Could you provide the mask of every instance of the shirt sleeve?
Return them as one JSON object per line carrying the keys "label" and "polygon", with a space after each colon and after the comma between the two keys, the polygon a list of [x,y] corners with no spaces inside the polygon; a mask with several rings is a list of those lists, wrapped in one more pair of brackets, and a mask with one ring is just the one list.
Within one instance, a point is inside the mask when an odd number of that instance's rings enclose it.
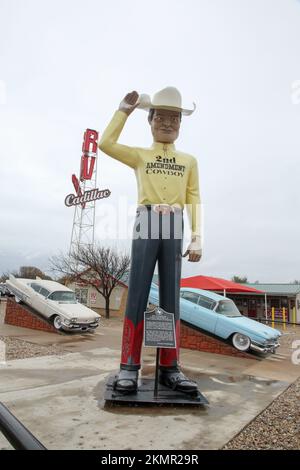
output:
{"label": "shirt sleeve", "polygon": [[201,245],[201,201],[199,189],[199,177],[197,160],[194,159],[190,169],[187,186],[186,193],[186,203],[187,213],[192,234],[192,237],[196,236],[199,237],[200,243]]}
{"label": "shirt sleeve", "polygon": [[133,168],[137,168],[138,156],[138,152],[136,148],[124,145],[117,142],[123,128],[128,117],[126,113],[118,110],[115,113],[112,119],[105,130],[98,144],[99,149],[108,155],[112,157]]}

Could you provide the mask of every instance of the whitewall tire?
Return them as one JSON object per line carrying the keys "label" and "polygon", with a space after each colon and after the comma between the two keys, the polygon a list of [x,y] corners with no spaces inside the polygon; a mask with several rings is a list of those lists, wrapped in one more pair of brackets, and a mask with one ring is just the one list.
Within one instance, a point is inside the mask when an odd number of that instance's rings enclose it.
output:
{"label": "whitewall tire", "polygon": [[62,325],[62,321],[59,315],[55,315],[57,316],[54,316],[53,320],[53,324],[54,328],[58,331],[61,331],[63,329]]}
{"label": "whitewall tire", "polygon": [[249,350],[251,345],[251,341],[249,337],[243,334],[239,333],[235,333],[232,338],[232,344],[235,348],[236,349],[242,352],[245,352]]}

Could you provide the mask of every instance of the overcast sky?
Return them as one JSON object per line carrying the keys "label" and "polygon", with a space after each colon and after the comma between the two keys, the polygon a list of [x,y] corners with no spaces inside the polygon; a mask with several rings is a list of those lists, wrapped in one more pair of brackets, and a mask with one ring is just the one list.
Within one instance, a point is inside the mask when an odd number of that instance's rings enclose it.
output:
{"label": "overcast sky", "polygon": [[[176,147],[194,155],[198,160],[204,216],[204,248],[202,261],[198,263],[183,262],[183,276],[201,274],[230,278],[233,274],[247,275],[249,281],[288,282],[300,278],[299,220],[300,212],[300,1],[292,0],[105,0],[0,0],[0,272],[30,264],[48,270],[48,256],[69,249],[74,209],[64,207],[64,197],[72,191],[71,174],[78,172],[83,132],[87,128],[103,131],[124,94],[134,89],[151,95],[163,87],[171,85],[180,89],[186,107],[195,100],[198,110],[190,117],[184,117]],[[137,194],[134,171],[100,152],[98,166],[98,188],[111,188],[110,204],[117,205],[120,198],[126,197],[131,204],[136,204]],[[152,138],[145,111],[136,110],[127,122],[121,141],[129,145],[151,146]],[[101,221],[97,215],[96,236],[101,238]],[[130,249],[130,239],[119,244]],[[97,214],[103,201],[97,201]]]}

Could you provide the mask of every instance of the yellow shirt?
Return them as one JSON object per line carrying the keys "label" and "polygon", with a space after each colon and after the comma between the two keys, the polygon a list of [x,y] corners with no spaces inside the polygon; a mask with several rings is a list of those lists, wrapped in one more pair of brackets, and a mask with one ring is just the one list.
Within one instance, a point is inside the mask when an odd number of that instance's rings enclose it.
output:
{"label": "yellow shirt", "polygon": [[121,144],[117,142],[128,116],[122,111],[116,111],[111,121],[105,130],[98,145],[100,150],[134,169],[137,181],[138,191],[138,204],[168,204],[178,206],[182,208],[186,205],[192,236],[196,236],[200,237],[200,205],[199,182],[197,160],[193,156],[176,150],[175,145],[156,142],[149,148],[132,147]]}

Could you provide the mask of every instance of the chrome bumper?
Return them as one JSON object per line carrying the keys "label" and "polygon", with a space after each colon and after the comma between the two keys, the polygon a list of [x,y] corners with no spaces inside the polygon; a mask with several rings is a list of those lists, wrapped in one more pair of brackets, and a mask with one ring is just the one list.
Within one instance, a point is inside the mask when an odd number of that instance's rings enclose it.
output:
{"label": "chrome bumper", "polygon": [[99,325],[99,323],[83,324],[78,324],[74,323],[74,324],[67,325],[63,323],[63,329],[66,331],[85,331],[92,330],[96,329]]}
{"label": "chrome bumper", "polygon": [[259,352],[265,354],[271,352],[273,352],[273,354],[280,345],[281,344],[277,342],[273,344],[269,344],[262,346],[252,343],[251,344],[250,349],[256,352]]}

